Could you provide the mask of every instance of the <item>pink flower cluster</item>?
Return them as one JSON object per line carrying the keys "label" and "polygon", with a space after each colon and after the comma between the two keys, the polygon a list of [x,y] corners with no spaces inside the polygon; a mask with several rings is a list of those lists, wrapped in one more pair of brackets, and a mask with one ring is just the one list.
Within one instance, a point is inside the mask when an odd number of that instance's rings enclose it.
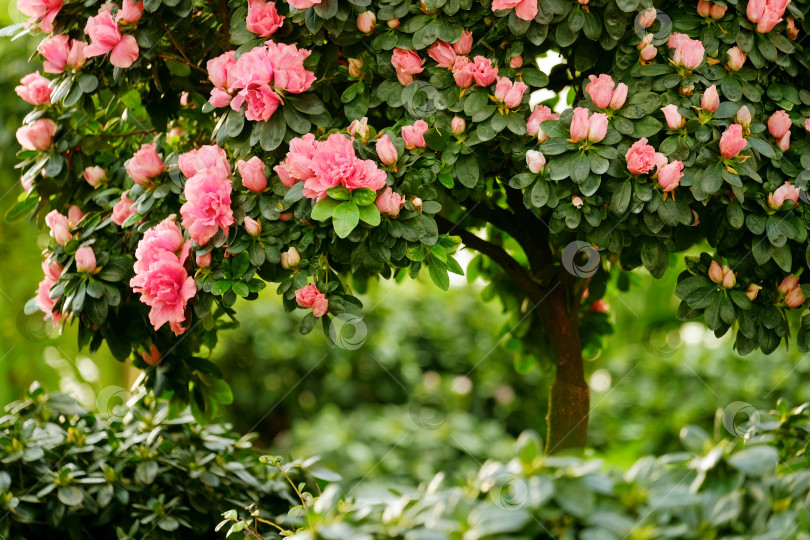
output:
{"label": "pink flower cluster", "polygon": [[50,234],[56,241],[59,246],[64,246],[74,237],[71,233],[71,220],[66,216],[62,214],[57,210],[53,210],[46,216],[45,221],[46,225],[50,228]]}
{"label": "pink flower cluster", "polygon": [[627,98],[628,92],[628,86],[624,83],[615,84],[611,76],[607,74],[602,74],[598,76],[592,75],[588,76],[590,81],[585,88],[585,93],[590,96],[595,106],[601,109],[610,108],[614,110],[618,110],[622,108]]}
{"label": "pink flower cluster", "polygon": [[21,84],[15,88],[15,92],[25,101],[32,105],[37,106],[49,103],[52,91],[50,84],[50,80],[44,77],[37,71],[24,76],[21,80]]}
{"label": "pink flower cluster", "polygon": [[186,153],[180,156],[178,163],[183,174],[190,179],[185,183],[184,192],[187,201],[181,208],[182,224],[188,231],[192,239],[199,245],[204,245],[221,229],[227,234],[229,226],[234,223],[231,201],[232,185],[230,179],[231,168],[224,150],[217,145],[209,145]]}
{"label": "pink flower cluster", "polygon": [[193,277],[189,276],[184,265],[190,251],[190,242],[184,240],[182,233],[174,220],[174,216],[170,216],[144,234],[136,249],[135,276],[129,281],[133,291],[140,294],[142,302],[151,307],[149,315],[150,321],[156,331],[168,322],[172,331],[179,336],[187,330],[182,324],[186,319],[185,313],[188,300],[196,295],[196,288]]}
{"label": "pink flower cluster", "polygon": [[683,175],[683,163],[679,161],[669,162],[665,155],[655,151],[646,138],[642,138],[634,143],[627,152],[625,156],[628,170],[632,175],[651,174],[652,178],[657,178],[660,187],[666,192],[672,191],[678,186]]}
{"label": "pink flower cluster", "polygon": [[59,127],[53,120],[45,118],[40,118],[27,125],[20,127],[16,132],[16,137],[21,146],[26,150],[39,151],[44,151],[51,147],[53,143],[53,137]]}
{"label": "pink flower cluster", "polygon": [[775,112],[774,112],[768,120],[767,124],[769,132],[777,141],[777,145],[784,151],[789,150],[790,140],[790,129],[792,125],[792,120],[785,110],[780,110]]}
{"label": "pink flower cluster", "polygon": [[397,218],[405,201],[404,197],[393,191],[391,187],[387,187],[377,198],[375,202],[381,214],[386,214],[393,218]]}
{"label": "pink flower cluster", "polygon": [[545,142],[549,138],[543,131],[541,125],[544,122],[550,120],[559,120],[559,114],[553,113],[549,107],[544,105],[537,105],[527,120],[527,135],[536,136],[539,143]]}
{"label": "pink flower cluster", "polygon": [[586,140],[591,143],[597,143],[603,140],[606,135],[608,127],[608,118],[606,114],[602,113],[594,113],[591,115],[587,108],[581,107],[577,107],[574,112],[570,128],[570,134],[572,142],[578,142]]}
{"label": "pink flower cluster", "polygon": [[476,56],[472,61],[466,56],[458,56],[455,61],[452,70],[453,76],[457,86],[463,89],[468,88],[474,84],[481,87],[486,87],[492,84],[497,80],[498,68],[493,66],[491,60],[483,56]]}
{"label": "pink flower cluster", "polygon": [[51,319],[55,328],[62,320],[62,314],[54,308],[57,300],[50,297],[50,290],[56,283],[59,279],[63,270],[62,266],[56,262],[48,263],[47,260],[42,262],[42,267],[44,274],[44,278],[39,282],[36,299],[36,303],[39,309],[45,313],[43,320]]}
{"label": "pink flower cluster", "polygon": [[700,66],[704,59],[705,53],[705,49],[703,43],[699,40],[691,38],[684,34],[675,32],[670,35],[667,43],[669,48],[674,50],[673,57],[673,61],[677,66],[690,71],[695,69]]}
{"label": "pink flower cluster", "polygon": [[439,67],[448,69],[452,69],[458,55],[465,55],[469,53],[472,48],[473,40],[473,34],[467,29],[463,29],[461,37],[455,42],[451,44],[441,40],[436,40],[427,50],[429,56],[436,61]]}
{"label": "pink flower cluster", "polygon": [[47,38],[41,42],[38,48],[38,52],[45,58],[43,68],[46,73],[58,74],[64,72],[66,68],[77,69],[81,67],[86,61],[85,51],[87,44],[85,41],[71,40],[69,36],[61,34]]}
{"label": "pink flower cluster", "polygon": [[[112,65],[121,68],[129,68],[139,56],[139,49],[135,36],[121,34],[118,23],[109,12],[102,9],[97,16],[89,18],[84,30],[92,42],[84,50],[84,57],[90,58],[110,53],[110,61]],[[123,16],[123,9],[118,13]],[[138,20],[142,11],[137,14]]]}
{"label": "pink flower cluster", "polygon": [[278,14],[275,2],[268,2],[265,0],[248,0],[248,13],[246,18],[247,30],[262,37],[268,37],[277,31],[282,25],[285,17]]}
{"label": "pink flower cluster", "polygon": [[234,51],[230,51],[208,61],[207,67],[210,80],[214,85],[209,102],[215,107],[223,107],[230,105],[232,109],[238,111],[247,103],[245,117],[250,121],[267,121],[283,101],[278,92],[301,93],[309,89],[316,78],[313,73],[304,68],[304,62],[311,52],[293,45],[281,44],[268,40],[263,47],[257,47],[243,54],[237,59]]}
{"label": "pink flower cluster", "polygon": [[273,168],[284,185],[289,188],[298,182],[304,182],[303,193],[305,197],[318,200],[322,199],[330,187],[343,186],[350,190],[368,188],[376,192],[385,186],[387,176],[384,170],[379,169],[374,161],[361,159],[356,155],[351,138],[339,133],[333,133],[324,141],[317,141],[312,133],[292,140],[285,160]]}
{"label": "pink flower cluster", "polygon": [[20,12],[31,18],[27,26],[29,26],[38,20],[41,31],[48,33],[53,32],[53,21],[61,9],[62,5],[62,0],[17,0],[17,7]]}
{"label": "pink flower cluster", "polygon": [[413,80],[413,75],[421,73],[424,69],[423,65],[423,61],[416,52],[400,48],[395,48],[392,54],[391,63],[395,70],[399,82],[404,86],[409,85]]}
{"label": "pink flower cluster", "polygon": [[707,0],[699,0],[697,7],[697,14],[705,18],[720,19],[724,16],[729,6],[716,4]]}
{"label": "pink flower cluster", "polygon": [[523,20],[530,21],[534,19],[537,15],[539,10],[538,5],[538,0],[495,0],[492,4],[492,11],[515,9],[515,13],[517,17]]}
{"label": "pink flower cluster", "polygon": [[328,301],[325,295],[321,293],[315,284],[311,284],[295,291],[296,302],[300,306],[306,308],[312,308],[314,317],[321,317],[327,313],[328,309]]}
{"label": "pink flower cluster", "polygon": [[413,150],[417,148],[426,148],[427,144],[424,138],[424,134],[428,131],[429,127],[426,121],[420,119],[420,120],[415,121],[413,125],[409,125],[403,126],[401,132],[403,140],[407,149]]}
{"label": "pink flower cluster", "polygon": [[771,31],[777,24],[783,20],[782,16],[784,15],[785,11],[791,0],[749,0],[747,5],[746,12],[749,21],[756,24],[756,31],[760,33],[766,33]]}
{"label": "pink flower cluster", "polygon": [[805,303],[806,299],[799,282],[799,276],[792,274],[788,274],[780,283],[777,288],[777,289],[781,296],[784,296],[784,301],[786,306],[792,309],[800,308]]}

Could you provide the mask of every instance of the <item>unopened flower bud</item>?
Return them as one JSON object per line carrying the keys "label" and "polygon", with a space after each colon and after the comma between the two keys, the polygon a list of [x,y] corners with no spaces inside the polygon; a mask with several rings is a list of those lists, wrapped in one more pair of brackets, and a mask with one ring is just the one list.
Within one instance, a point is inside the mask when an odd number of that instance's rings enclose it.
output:
{"label": "unopened flower bud", "polygon": [[287,269],[297,267],[301,260],[300,252],[294,247],[290,247],[289,249],[281,254],[281,264],[282,268]]}

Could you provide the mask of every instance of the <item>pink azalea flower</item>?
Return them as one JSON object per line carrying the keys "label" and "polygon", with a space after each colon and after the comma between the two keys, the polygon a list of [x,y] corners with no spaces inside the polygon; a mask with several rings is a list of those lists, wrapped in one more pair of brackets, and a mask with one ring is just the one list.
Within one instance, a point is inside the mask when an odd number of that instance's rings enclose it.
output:
{"label": "pink azalea flower", "polygon": [[182,224],[188,231],[192,239],[201,246],[206,243],[221,229],[227,234],[229,226],[234,223],[233,214],[231,207],[231,196],[232,186],[230,180],[212,171],[203,171],[186,182],[184,191],[187,201],[181,208]]}

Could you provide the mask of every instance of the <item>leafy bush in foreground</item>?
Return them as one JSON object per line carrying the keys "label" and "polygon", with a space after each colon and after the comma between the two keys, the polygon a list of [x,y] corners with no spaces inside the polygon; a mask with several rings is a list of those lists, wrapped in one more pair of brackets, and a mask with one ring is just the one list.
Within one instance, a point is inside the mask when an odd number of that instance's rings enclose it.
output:
{"label": "leafy bush in foreground", "polygon": [[[514,458],[506,464],[488,460],[464,486],[446,487],[441,474],[419,489],[369,491],[355,485],[343,499],[337,486],[329,486],[318,498],[302,492],[300,504],[283,517],[281,528],[295,540],[397,538],[420,540],[507,538],[608,540],[680,538],[687,539],[748,538],[781,540],[810,538],[810,469],[807,455],[810,420],[808,404],[791,410],[782,403],[772,416],[760,415],[754,430],[739,430],[742,437],[714,442],[702,429],[692,426],[682,429],[681,438],[687,452],[639,459],[626,473],[605,469],[601,461],[559,456],[543,456],[541,440],[528,431],[517,440]],[[234,529],[247,530],[262,538],[248,520],[240,522],[234,511],[226,513],[224,524],[235,522]],[[263,538],[277,538],[273,533]]]}
{"label": "leafy bush in foreground", "polygon": [[251,448],[251,436],[238,437],[222,425],[198,426],[188,413],[171,419],[167,404],[153,401],[147,408],[115,409],[110,420],[87,413],[69,396],[57,393],[47,394],[35,383],[22,401],[10,403],[0,421],[0,536],[11,539],[51,537],[55,533],[71,538],[118,539],[211,538],[218,514],[231,506],[257,502],[269,509],[286,507],[289,500],[287,481],[274,469],[260,463],[257,455]]}

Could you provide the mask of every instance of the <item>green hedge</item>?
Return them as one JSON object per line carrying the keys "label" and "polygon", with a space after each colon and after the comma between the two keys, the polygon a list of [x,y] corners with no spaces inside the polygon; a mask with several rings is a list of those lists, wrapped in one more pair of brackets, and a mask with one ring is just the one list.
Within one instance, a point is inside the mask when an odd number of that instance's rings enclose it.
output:
{"label": "green hedge", "polygon": [[190,414],[170,414],[166,403],[153,401],[146,407],[113,407],[109,415],[93,415],[83,410],[72,397],[57,393],[47,394],[37,385],[33,385],[23,400],[9,404],[0,420],[0,536],[9,540],[51,538],[138,539],[217,538],[214,528],[222,512],[235,505],[239,507],[255,502],[270,511],[278,511],[291,503],[287,481],[276,468],[260,463],[256,451],[251,448],[252,436],[238,437],[224,425],[198,426]]}
{"label": "green hedge", "polygon": [[[670,539],[738,539],[777,540],[810,538],[810,464],[807,453],[810,436],[810,417],[807,405],[792,410],[780,403],[779,410],[756,417],[751,430],[741,431],[739,437],[715,441],[702,429],[690,426],[680,432],[685,452],[639,459],[627,472],[606,468],[600,460],[566,456],[543,457],[540,438],[527,432],[517,440],[514,459],[506,463],[487,461],[465,485],[452,486],[441,474],[417,489],[393,491],[384,486],[348,485],[345,496],[337,485],[331,485],[319,496],[303,493],[299,504],[277,520],[286,535],[297,540],[399,538],[409,540],[474,540],[488,538],[615,540]],[[230,522],[235,529],[252,529],[251,520],[240,522],[235,512],[228,513],[221,530]],[[269,526],[258,527],[264,538],[278,538]],[[717,419],[737,431],[733,418]]]}

